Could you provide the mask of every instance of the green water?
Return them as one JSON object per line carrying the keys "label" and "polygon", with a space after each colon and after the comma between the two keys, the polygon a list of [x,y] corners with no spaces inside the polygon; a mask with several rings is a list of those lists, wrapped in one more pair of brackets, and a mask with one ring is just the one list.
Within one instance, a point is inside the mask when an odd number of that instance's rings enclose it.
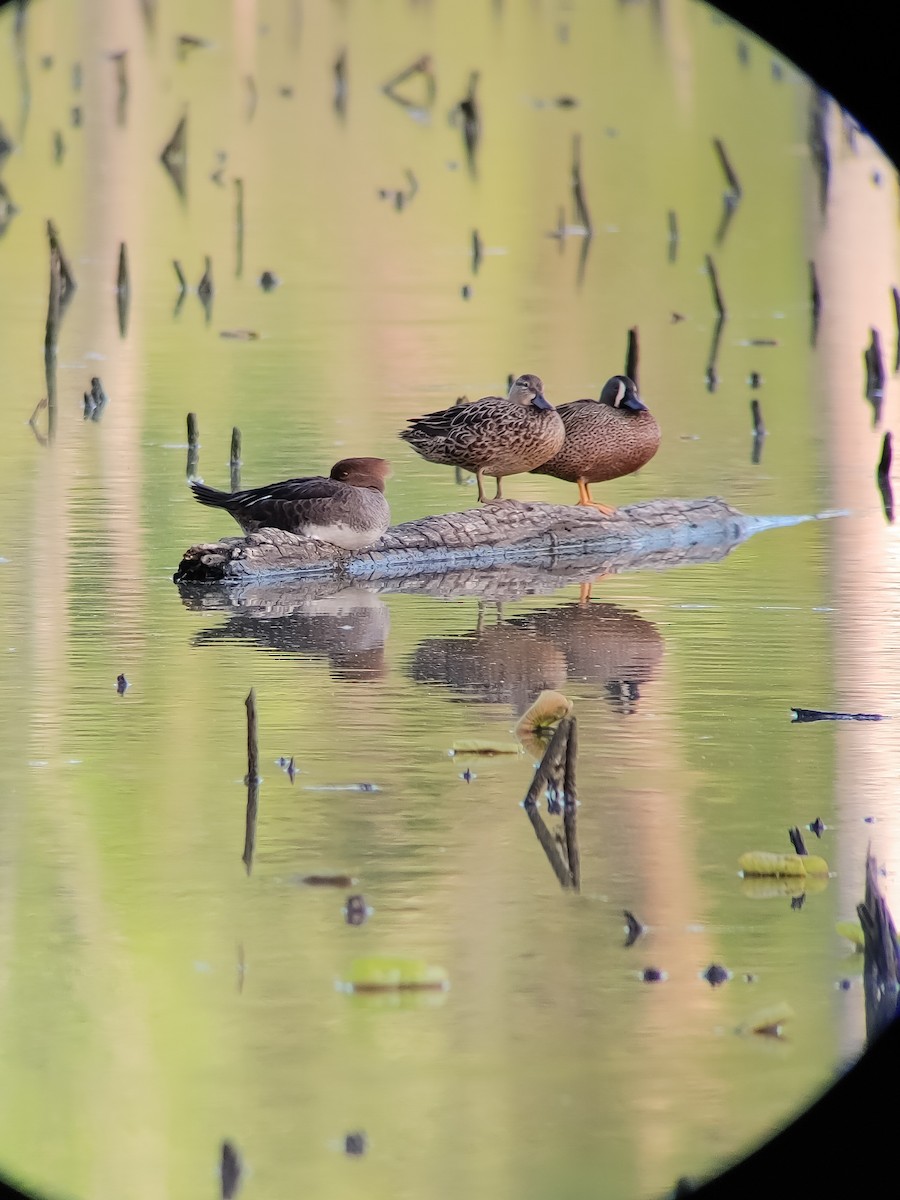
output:
{"label": "green water", "polygon": [[[853,148],[831,106],[832,186],[824,218],[806,139],[811,85],[756,41],[740,63],[740,32],[695,3],[215,3],[159,3],[149,28],[138,4],[36,0],[17,29],[15,12],[0,13],[0,118],[16,146],[0,176],[17,208],[0,240],[0,353],[6,422],[0,457],[0,1165],[52,1197],[213,1197],[222,1138],[240,1147],[246,1197],[650,1197],[743,1153],[820,1091],[863,1041],[862,989],[835,925],[860,899],[867,840],[892,873],[900,827],[891,793],[900,747],[890,724],[791,726],[790,705],[896,712],[900,606],[895,529],[885,522],[872,476],[881,441],[862,395],[861,353],[875,324],[894,365],[889,286],[900,278],[894,173],[861,134]],[[388,493],[395,521],[470,506],[475,491],[396,440],[406,417],[502,388],[508,372],[538,371],[552,400],[591,395],[623,365],[627,327],[641,329],[640,390],[665,431],[661,452],[642,473],[595,490],[606,501],[720,494],[748,513],[811,513],[839,505],[853,515],[760,534],[719,562],[604,578],[581,605],[578,587],[504,580],[502,603],[471,578],[413,595],[365,589],[336,596],[287,586],[183,597],[170,579],[186,546],[238,531],[193,502],[185,485],[185,413],[199,414],[202,477],[227,487],[230,429],[242,428],[245,485],[324,470],[345,454],[385,455],[395,463]],[[543,686],[565,691],[579,720],[581,894],[561,891],[522,809],[532,757],[450,758],[456,739],[509,739],[518,714]],[[787,828],[819,816],[831,827],[817,845],[836,874],[801,905],[751,894],[736,873],[745,849],[788,850]],[[450,991],[421,997],[348,996],[334,988],[359,954],[416,955],[447,969]],[[59,340],[54,441],[41,411],[48,270],[45,220],[53,218],[78,282]],[[594,234],[579,282],[580,237],[548,238],[569,195],[570,143],[578,132]],[[245,695],[258,693],[262,775],[252,872],[245,871]],[[426,50],[433,56],[437,97],[424,113],[390,101],[379,86]],[[472,173],[448,113],[477,69],[483,132]],[[341,915],[348,890],[301,888],[298,875],[349,873],[374,913],[358,928]],[[703,257],[713,252],[728,307],[713,393],[704,380],[715,319]],[[796,1013],[780,1043],[741,1038],[733,1030],[759,1008],[784,1002]],[[183,111],[188,113],[187,195],[182,200],[157,159]],[[723,138],[745,191],[723,242],[716,245],[724,182],[712,138]],[[177,258],[195,287],[209,254],[216,287],[209,323],[194,293],[175,314]],[[513,497],[573,502],[574,487],[546,477],[517,476],[504,489]],[[127,242],[132,291],[126,337],[120,337],[114,285],[120,242]],[[808,260],[815,257],[825,300],[818,346],[810,348]],[[751,463],[749,397],[759,396],[769,431],[760,464]],[[99,423],[82,420],[82,395],[98,374],[111,400]],[[334,111],[331,63],[347,47],[347,112]],[[246,195],[242,274],[237,274],[234,178]],[[121,124],[112,52],[126,49],[129,90]],[[378,189],[403,188],[411,169],[419,191],[399,213]],[[623,947],[623,907],[650,926],[637,946]],[[713,961],[736,973],[716,991],[698,976]],[[343,1154],[344,1135],[361,1129],[368,1141],[362,1158]],[[681,230],[675,262],[668,260],[668,211]],[[473,275],[469,244],[477,227],[486,253]],[[177,34],[209,39],[179,59]],[[664,984],[638,981],[650,965],[668,972]],[[256,285],[263,269],[282,281],[268,294]],[[400,89],[418,103],[426,88],[414,78]],[[293,783],[276,761],[295,756]]]}

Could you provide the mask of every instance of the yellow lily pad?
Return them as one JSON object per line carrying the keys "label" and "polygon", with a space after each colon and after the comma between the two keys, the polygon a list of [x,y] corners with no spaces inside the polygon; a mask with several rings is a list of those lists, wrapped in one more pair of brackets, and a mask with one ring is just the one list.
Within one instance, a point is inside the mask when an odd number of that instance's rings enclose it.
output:
{"label": "yellow lily pad", "polygon": [[454,742],[449,752],[451,756],[463,754],[493,755],[506,754],[522,754],[522,747],[516,743],[476,739],[464,739]]}
{"label": "yellow lily pad", "polygon": [[807,875],[820,876],[828,876],[828,864],[822,857],[812,855],[782,854],[759,851],[750,851],[740,856],[738,864],[745,877],[803,877]]}
{"label": "yellow lily pad", "polygon": [[425,960],[386,955],[371,955],[354,960],[343,985],[346,990],[357,992],[377,992],[419,990],[444,990],[449,987],[449,979],[445,968],[428,964]]}
{"label": "yellow lily pad", "polygon": [[516,726],[516,735],[520,737],[532,734],[538,730],[551,728],[572,712],[573,702],[559,692],[551,690],[543,690],[534,702],[521,716]]}
{"label": "yellow lily pad", "polygon": [[740,881],[740,888],[743,895],[753,900],[763,900],[777,898],[788,898],[803,895],[812,895],[820,893],[828,887],[829,880],[828,876],[813,875],[776,877],[772,876],[745,876]]}

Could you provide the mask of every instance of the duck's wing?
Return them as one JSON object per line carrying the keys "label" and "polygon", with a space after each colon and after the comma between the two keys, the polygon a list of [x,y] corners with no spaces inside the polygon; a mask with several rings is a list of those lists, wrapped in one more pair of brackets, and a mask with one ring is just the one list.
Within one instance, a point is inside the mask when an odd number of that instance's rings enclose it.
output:
{"label": "duck's wing", "polygon": [[410,429],[401,432],[400,437],[408,441],[411,435],[432,438],[445,438],[457,431],[469,428],[474,424],[489,421],[501,411],[509,409],[510,402],[504,397],[485,397],[467,404],[456,406],[407,420]]}
{"label": "duck's wing", "polygon": [[300,477],[264,486],[228,493],[192,481],[191,486],[197,500],[204,505],[222,508],[237,517],[267,523],[287,514],[294,520],[303,515],[304,510],[311,512],[323,502],[332,500],[344,490],[346,485],[338,481],[323,477]]}

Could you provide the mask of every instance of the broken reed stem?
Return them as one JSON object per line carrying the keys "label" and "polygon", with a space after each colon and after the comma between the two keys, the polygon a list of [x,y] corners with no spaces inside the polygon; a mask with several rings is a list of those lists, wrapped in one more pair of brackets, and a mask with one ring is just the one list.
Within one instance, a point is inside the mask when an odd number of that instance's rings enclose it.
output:
{"label": "broken reed stem", "polygon": [[668,215],[669,245],[669,261],[674,262],[677,256],[677,252],[679,240],[679,233],[677,215],[674,210],[669,210]]}
{"label": "broken reed stem", "polygon": [[892,433],[889,431],[884,434],[880,459],[877,468],[877,476],[879,480],[884,480],[888,478],[892,464]]}
{"label": "broken reed stem", "polygon": [[123,241],[120,245],[117,272],[117,290],[120,294],[127,293],[130,287],[128,266],[127,249],[126,245]]}
{"label": "broken reed stem", "polygon": [[811,259],[809,265],[810,293],[811,319],[811,344],[816,345],[822,305],[822,299],[815,264]]}
{"label": "broken reed stem", "polygon": [[897,338],[895,357],[894,372],[900,371],[900,292],[896,286],[892,287],[892,294],[894,309]]}
{"label": "broken reed stem", "polygon": [[762,438],[766,436],[766,430],[761,411],[761,407],[758,399],[753,398],[750,403],[754,432],[754,436],[758,439]]}
{"label": "broken reed stem", "polygon": [[230,465],[235,466],[241,464],[242,439],[241,430],[235,426],[232,431],[230,457]]}
{"label": "broken reed stem", "polygon": [[576,891],[580,890],[580,858],[577,837],[577,802],[576,769],[578,748],[577,729],[577,720],[573,717],[568,717],[561,724],[567,724],[563,787],[564,793],[564,830],[569,870],[572,888]]}
{"label": "broken reed stem", "polygon": [[196,451],[199,447],[199,432],[198,419],[195,413],[191,412],[187,414],[187,435],[189,448]]}
{"label": "broken reed stem", "polygon": [[638,387],[639,353],[639,334],[638,327],[633,327],[628,330],[625,369],[625,375],[632,380],[636,387]]}
{"label": "broken reed stem", "polygon": [[180,263],[178,260],[173,260],[173,266],[177,276],[182,295],[187,293],[188,288],[187,280]]}
{"label": "broken reed stem", "polygon": [[247,743],[248,765],[247,776],[249,780],[259,779],[258,720],[255,689],[252,687],[246,698],[245,703],[247,714]]}
{"label": "broken reed stem", "polygon": [[44,354],[48,415],[47,440],[52,442],[55,435],[57,415],[56,376],[58,334],[62,302],[62,272],[59,251],[51,243],[50,264],[50,275],[48,295],[48,309],[45,333],[45,347]]}
{"label": "broken reed stem", "polygon": [[64,309],[77,287],[70,265],[62,249],[56,229],[52,221],[48,219],[46,228],[51,251],[51,255],[55,255],[59,265],[60,287],[60,304]]}
{"label": "broken reed stem", "polygon": [[236,178],[234,182],[235,188],[235,218],[236,240],[236,263],[235,274],[237,278],[241,277],[243,268],[244,246],[244,183],[242,178]]}
{"label": "broken reed stem", "polygon": [[571,174],[572,178],[572,188],[577,220],[584,226],[588,237],[592,236],[593,229],[589,211],[587,206],[581,167],[581,141],[580,134],[574,134],[573,139],[572,162]]}
{"label": "broken reed stem", "polygon": [[742,197],[742,187],[730,161],[723,142],[718,138],[713,138],[713,144],[724,174],[728,183],[729,193],[734,203]]}
{"label": "broken reed stem", "polygon": [[483,244],[477,229],[472,230],[472,266],[473,274],[477,274],[483,254]]}
{"label": "broken reed stem", "polygon": [[339,116],[343,117],[345,113],[348,87],[347,76],[347,50],[343,47],[333,64],[334,87],[333,98],[333,105]]}
{"label": "broken reed stem", "polygon": [[725,305],[720,287],[716,267],[710,254],[705,255],[705,263],[711,284],[714,304],[719,317],[724,320],[727,314],[727,310]]}
{"label": "broken reed stem", "polygon": [[562,859],[557,847],[556,841],[543,820],[535,803],[526,803],[524,807],[533,829],[544,852],[561,886],[566,889],[572,885],[571,874],[568,866]]}

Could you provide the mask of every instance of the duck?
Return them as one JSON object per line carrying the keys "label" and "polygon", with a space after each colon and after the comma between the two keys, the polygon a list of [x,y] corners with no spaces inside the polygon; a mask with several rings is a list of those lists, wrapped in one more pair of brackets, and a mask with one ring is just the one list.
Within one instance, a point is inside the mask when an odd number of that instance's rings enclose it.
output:
{"label": "duck", "polygon": [[565,438],[565,428],[557,411],[545,397],[541,378],[525,373],[514,380],[506,397],[492,396],[408,420],[411,427],[398,435],[429,462],[458,467],[475,473],[478,489],[478,502],[485,503],[483,475],[496,477],[496,500],[502,499],[502,480],[505,476],[529,471],[560,452]]}
{"label": "duck", "polygon": [[557,410],[565,430],[565,440],[559,452],[531,469],[532,473],[548,475],[577,484],[579,491],[578,504],[595,508],[605,515],[611,515],[615,510],[592,499],[589,485],[622,477],[639,469],[652,459],[660,445],[660,429],[655,419],[641,399],[634,381],[624,375],[615,375],[604,384],[598,400],[584,399],[560,405]]}
{"label": "duck", "polygon": [[190,485],[196,499],[202,504],[227,511],[247,534],[265,528],[280,529],[351,551],[362,549],[378,540],[390,525],[390,510],[384,495],[385,482],[390,474],[390,463],[382,458],[352,457],[338,461],[327,476],[299,477],[237,492],[223,492],[196,481]]}

